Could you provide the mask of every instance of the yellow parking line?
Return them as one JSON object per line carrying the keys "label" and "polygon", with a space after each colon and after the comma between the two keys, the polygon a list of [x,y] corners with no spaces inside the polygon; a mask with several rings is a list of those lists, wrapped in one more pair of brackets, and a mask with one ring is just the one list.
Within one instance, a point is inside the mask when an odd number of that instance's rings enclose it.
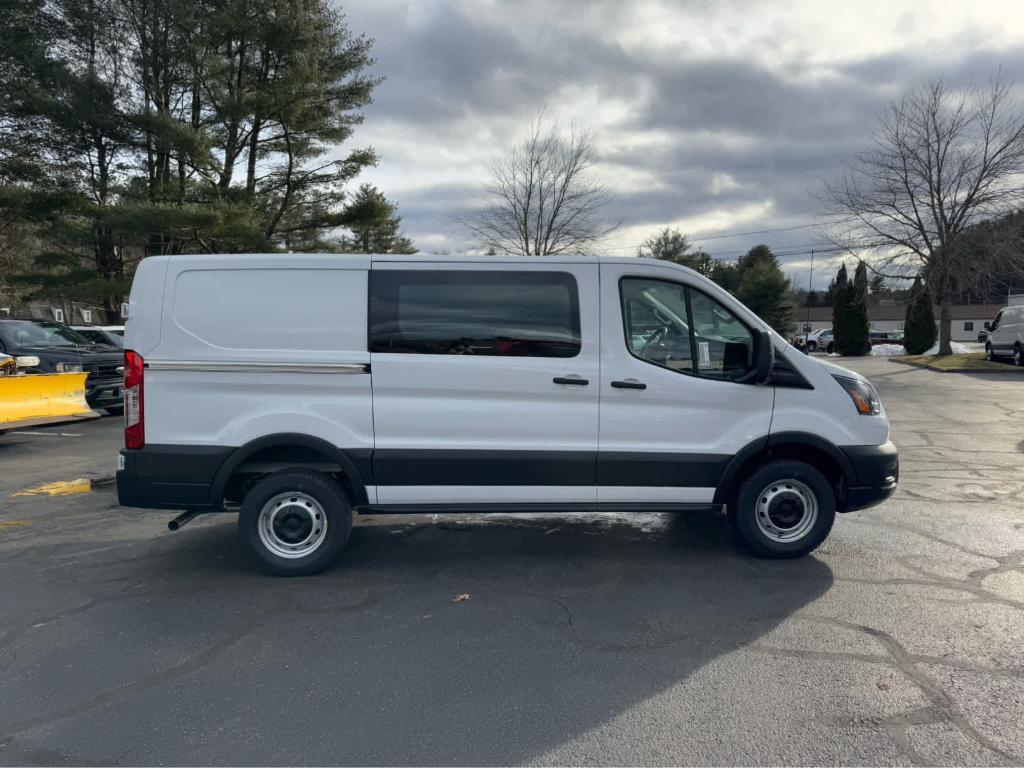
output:
{"label": "yellow parking line", "polygon": [[30,520],[13,519],[14,520],[0,520],[0,531],[28,526],[32,524]]}
{"label": "yellow parking line", "polygon": [[76,479],[74,480],[52,482],[41,486],[22,490],[14,493],[13,496],[17,497],[24,496],[47,495],[53,496],[58,495],[67,495],[83,493],[89,493],[92,489],[91,481],[87,479]]}

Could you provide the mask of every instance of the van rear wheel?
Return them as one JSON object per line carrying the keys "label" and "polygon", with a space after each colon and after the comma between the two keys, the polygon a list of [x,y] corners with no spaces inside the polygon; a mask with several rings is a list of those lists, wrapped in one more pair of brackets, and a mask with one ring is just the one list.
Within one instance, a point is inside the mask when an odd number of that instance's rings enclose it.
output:
{"label": "van rear wheel", "polygon": [[318,472],[297,469],[280,471],[264,477],[245,495],[239,517],[239,533],[248,550],[261,566],[277,575],[307,575],[319,571],[333,563],[348,541],[352,523],[352,509],[343,489],[335,480]]}
{"label": "van rear wheel", "polygon": [[729,519],[737,536],[745,546],[760,556],[770,558],[793,558],[805,555],[817,548],[829,534],[835,519],[836,503],[831,485],[817,469],[803,461],[779,459],[765,464],[743,481],[729,507]]}

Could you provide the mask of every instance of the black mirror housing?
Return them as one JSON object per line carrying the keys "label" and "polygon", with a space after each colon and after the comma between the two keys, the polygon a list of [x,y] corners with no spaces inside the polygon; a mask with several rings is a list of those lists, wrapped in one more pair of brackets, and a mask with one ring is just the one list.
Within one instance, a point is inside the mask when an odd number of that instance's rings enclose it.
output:
{"label": "black mirror housing", "polygon": [[771,381],[775,352],[770,333],[764,330],[762,330],[757,333],[755,344],[756,370],[755,384],[766,384]]}
{"label": "black mirror housing", "polygon": [[984,330],[988,331],[991,330],[991,325],[990,321],[984,321],[983,326]]}

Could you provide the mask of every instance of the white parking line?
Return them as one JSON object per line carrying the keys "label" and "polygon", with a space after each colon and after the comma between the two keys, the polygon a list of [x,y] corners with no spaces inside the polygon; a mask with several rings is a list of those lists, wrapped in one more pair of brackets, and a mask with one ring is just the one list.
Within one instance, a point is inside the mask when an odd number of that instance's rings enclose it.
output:
{"label": "white parking line", "polygon": [[79,437],[84,436],[80,433],[58,433],[35,431],[22,431],[12,430],[8,434],[16,435],[39,436]]}

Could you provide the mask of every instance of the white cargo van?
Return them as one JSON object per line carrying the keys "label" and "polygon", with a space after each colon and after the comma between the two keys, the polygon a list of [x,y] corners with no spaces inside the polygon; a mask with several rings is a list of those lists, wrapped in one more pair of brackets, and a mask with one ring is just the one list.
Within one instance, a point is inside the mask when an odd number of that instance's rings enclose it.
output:
{"label": "white cargo van", "polygon": [[172,528],[200,513],[239,509],[240,536],[263,565],[282,575],[314,572],[332,561],[348,540],[353,513],[667,511],[726,506],[737,536],[756,554],[771,557],[802,556],[822,543],[837,513],[874,505],[894,493],[899,462],[879,396],[863,376],[800,354],[725,291],[691,270],[666,262],[634,258],[279,255],[151,256],[139,265],[126,312],[126,430],[116,478],[121,505],[184,511]]}
{"label": "white cargo van", "polygon": [[1024,305],[1010,305],[1000,310],[992,321],[984,323],[984,329],[987,333],[985,348],[987,360],[993,361],[1002,358],[1011,358],[1016,365],[1024,367]]}

